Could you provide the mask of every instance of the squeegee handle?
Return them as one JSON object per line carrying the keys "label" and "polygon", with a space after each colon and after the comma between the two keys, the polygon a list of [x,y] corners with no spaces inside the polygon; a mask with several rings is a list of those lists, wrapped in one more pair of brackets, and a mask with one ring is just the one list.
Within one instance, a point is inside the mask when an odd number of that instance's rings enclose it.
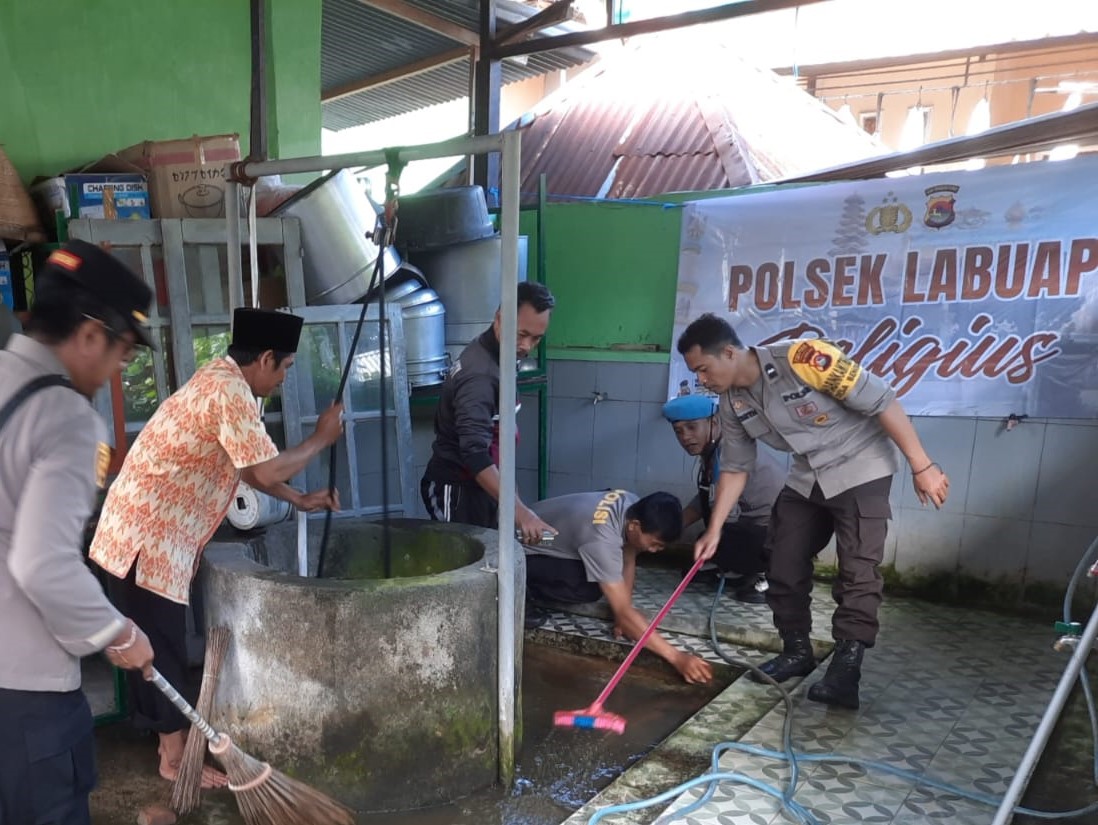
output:
{"label": "squeegee handle", "polygon": [[592,704],[591,708],[601,709],[603,705],[654,632],[659,624],[688,585],[706,560],[702,558],[698,558],[666,602],[641,635],[624,661]]}
{"label": "squeegee handle", "polygon": [[199,714],[157,670],[153,667],[152,676],[147,679],[159,689],[174,706],[212,742],[217,741],[221,735],[203,718]]}

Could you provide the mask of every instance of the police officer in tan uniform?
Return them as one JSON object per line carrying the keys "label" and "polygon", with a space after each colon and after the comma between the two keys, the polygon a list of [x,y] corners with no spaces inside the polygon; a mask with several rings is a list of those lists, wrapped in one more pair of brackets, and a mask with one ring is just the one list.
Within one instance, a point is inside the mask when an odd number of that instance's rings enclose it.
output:
{"label": "police officer in tan uniform", "polygon": [[756,440],[794,455],[791,472],[774,508],[767,539],[769,588],[766,595],[783,642],[783,652],[760,668],[778,682],[810,673],[815,664],[809,639],[813,559],[835,535],[840,572],[832,590],[837,605],[831,624],[836,647],[826,675],[808,691],[810,700],[856,709],[863,651],[875,643],[883,583],[878,567],[882,560],[890,508],[889,497],[892,476],[899,468],[895,446],[903,453],[913,473],[913,486],[922,503],[944,504],[950,483],[944,472],[926,453],[910,421],[891,388],[826,341],[812,339],[745,348],[730,324],[709,313],[689,325],[678,340],[677,348],[702,385],[719,395],[722,436],[721,472],[710,526],[696,544],[696,555],[711,557],[719,545],[721,524],[739,498],[756,459]]}
{"label": "police officer in tan uniform", "polygon": [[149,672],[154,654],[145,633],[112,606],[82,557],[85,524],[94,504],[96,485],[103,486],[110,457],[104,424],[89,402],[92,395],[127,364],[137,346],[151,346],[146,316],[152,296],[148,287],[114,257],[90,244],[74,241],[53,252],[36,282],[36,296],[24,335],[14,334],[0,355],[0,718],[0,824],[83,825],[90,822],[88,795],[96,781],[92,714],[81,688],[80,658],[103,650],[114,665]]}

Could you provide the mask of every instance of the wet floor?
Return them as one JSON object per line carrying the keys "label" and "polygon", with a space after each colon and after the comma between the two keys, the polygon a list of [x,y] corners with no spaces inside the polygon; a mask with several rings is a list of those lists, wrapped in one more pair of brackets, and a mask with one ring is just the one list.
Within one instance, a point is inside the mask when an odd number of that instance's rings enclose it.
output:
{"label": "wet floor", "polygon": [[[1077,809],[1093,804],[1098,795],[1098,770],[1095,738],[1081,685],[1076,682],[1023,797],[1022,805],[1033,810],[1054,812]],[[1049,819],[1019,814],[1013,819],[1014,825],[1036,825]],[[1092,655],[1088,677],[1093,691],[1098,693],[1098,674],[1094,673],[1095,655]],[[1080,823],[1098,823],[1098,810],[1086,815],[1068,821]]]}
{"label": "wet floor", "polygon": [[[626,733],[621,736],[597,731],[553,728],[552,719],[555,710],[585,708],[598,694],[618,666],[614,662],[527,643],[524,658],[523,695],[524,744],[517,761],[517,779],[511,788],[490,787],[449,805],[430,809],[387,814],[364,814],[358,818],[361,825],[557,825],[670,734],[725,687],[727,682],[691,687],[671,672],[635,663],[607,703],[608,709],[627,718]],[[156,740],[138,735],[126,724],[103,727],[99,731],[100,784],[92,798],[93,821],[98,825],[133,825],[140,807],[153,802],[166,803],[171,786],[156,776]],[[242,822],[230,791],[205,792],[200,810],[180,820],[180,825],[237,825]]]}

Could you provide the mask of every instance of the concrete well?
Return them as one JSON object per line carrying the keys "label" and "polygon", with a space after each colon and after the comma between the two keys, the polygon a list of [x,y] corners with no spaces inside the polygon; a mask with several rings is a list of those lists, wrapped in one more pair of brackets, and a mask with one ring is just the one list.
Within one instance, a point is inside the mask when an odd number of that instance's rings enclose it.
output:
{"label": "concrete well", "polygon": [[[404,809],[448,802],[494,782],[498,769],[496,574],[498,543],[496,530],[408,519],[391,523],[392,578],[382,578],[382,525],[352,518],[334,520],[323,579],[315,578],[321,529],[310,524],[310,570],[314,578],[301,578],[289,572],[296,570],[296,525],[278,524],[236,541],[211,542],[205,551],[201,577],[207,626],[227,625],[233,633],[215,702],[214,725],[228,731],[244,750],[364,811]],[[516,684],[521,661],[524,560],[520,552],[516,560]]]}

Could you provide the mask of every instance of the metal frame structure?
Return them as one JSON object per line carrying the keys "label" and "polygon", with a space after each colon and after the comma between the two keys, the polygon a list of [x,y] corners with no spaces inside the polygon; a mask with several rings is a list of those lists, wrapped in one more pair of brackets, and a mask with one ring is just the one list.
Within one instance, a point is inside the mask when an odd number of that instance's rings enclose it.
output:
{"label": "metal frame structure", "polygon": [[[225,304],[222,295],[223,274],[217,248],[233,240],[223,220],[215,219],[103,220],[79,219],[68,222],[68,237],[119,248],[136,248],[140,261],[139,272],[155,294],[159,294],[153,248],[161,250],[169,313],[163,315],[157,301],[153,302],[149,318],[155,341],[164,341],[163,331],[171,329],[170,361],[173,368],[169,376],[169,352],[161,348],[152,352],[153,371],[158,399],[163,400],[189,379],[196,369],[192,326],[230,327],[232,308],[243,304],[243,285],[239,284],[240,297],[230,296],[229,305]],[[280,246],[283,250],[288,301],[291,307],[303,307],[305,303],[300,225],[296,218],[265,218],[257,221],[256,242],[262,246]],[[112,417],[111,391],[107,389],[96,396],[96,408],[109,423]],[[197,246],[198,272],[187,272],[186,246]],[[204,312],[192,312],[191,291],[193,286],[201,296]],[[143,426],[138,421],[126,424],[126,433],[136,433]],[[271,414],[268,421],[278,421],[278,414]],[[236,246],[240,246],[239,230],[236,234]],[[189,283],[197,275],[197,284]]]}
{"label": "metal frame structure", "polygon": [[[251,181],[261,176],[319,172],[338,168],[372,166],[454,156],[501,153],[501,339],[513,342],[517,337],[517,299],[519,192],[521,133],[512,131],[464,138],[433,144],[335,155],[233,164],[226,189],[226,203],[239,203],[239,180]],[[516,421],[514,400],[517,388],[517,365],[513,358],[501,358],[499,419],[500,433],[500,477],[499,524],[506,527],[498,531],[499,545],[497,617],[497,661],[499,733],[499,775],[502,783],[509,784],[514,775],[515,759],[516,662],[514,653],[516,592],[514,581],[516,542],[514,532],[516,469]],[[229,254],[230,297],[243,305],[242,265],[239,254]],[[230,251],[240,248],[232,239],[239,239],[239,216],[235,210],[227,210],[226,220]]]}
{"label": "metal frame structure", "polygon": [[[392,408],[384,411],[355,408],[351,382],[345,387],[342,400],[345,410],[344,419],[347,424],[343,437],[350,498],[343,501],[338,516],[374,516],[384,513],[386,507],[366,505],[358,473],[353,470],[360,467],[355,427],[369,421],[393,420],[396,449],[396,469],[400,477],[400,502],[388,502],[388,510],[399,510],[407,514],[417,500],[417,490],[411,446],[412,441],[407,372],[401,306],[394,303],[386,306],[387,375],[394,389],[387,396]],[[315,425],[321,410],[302,408],[306,387],[313,384],[310,364],[306,363],[300,351],[294,369],[287,373],[282,393],[284,418],[287,443],[299,443],[305,438],[304,426]],[[350,340],[361,312],[359,307],[351,305],[308,307],[294,310],[296,314],[304,318],[306,331],[312,325],[335,325],[339,350],[332,368],[338,373],[348,358]],[[379,313],[377,305],[370,305],[363,327],[379,329]],[[293,479],[299,486],[307,487],[304,471]],[[359,349],[368,339],[368,331],[359,342]],[[312,514],[311,518],[324,518],[325,513]]]}

